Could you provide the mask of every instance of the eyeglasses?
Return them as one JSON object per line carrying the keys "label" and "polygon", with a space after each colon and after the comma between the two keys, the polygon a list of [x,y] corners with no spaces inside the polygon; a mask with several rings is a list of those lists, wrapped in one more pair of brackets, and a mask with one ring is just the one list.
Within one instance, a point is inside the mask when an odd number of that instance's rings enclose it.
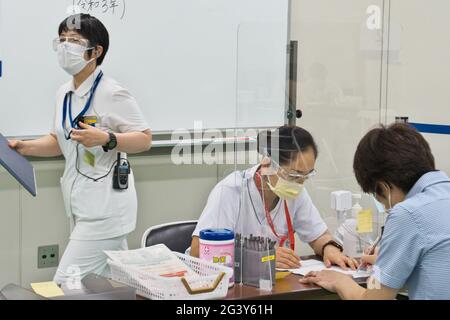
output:
{"label": "eyeglasses", "polygon": [[288,170],[282,167],[276,162],[272,159],[272,165],[283,177],[285,179],[292,182],[302,182],[312,178],[317,175],[317,171],[315,169],[308,173],[309,174],[304,174],[297,172],[299,171],[292,170]]}
{"label": "eyeglasses", "polygon": [[305,181],[317,175],[317,171],[316,170],[312,170],[310,173],[306,174],[302,174],[295,171],[291,171],[287,172],[287,176],[286,174],[286,170],[282,168],[281,167],[281,171],[284,171],[286,176],[288,178],[285,180],[294,181]]}
{"label": "eyeglasses", "polygon": [[56,51],[58,50],[59,45],[66,42],[82,46],[86,48],[89,48],[89,41],[85,39],[74,37],[66,37],[62,36],[53,40],[53,50]]}

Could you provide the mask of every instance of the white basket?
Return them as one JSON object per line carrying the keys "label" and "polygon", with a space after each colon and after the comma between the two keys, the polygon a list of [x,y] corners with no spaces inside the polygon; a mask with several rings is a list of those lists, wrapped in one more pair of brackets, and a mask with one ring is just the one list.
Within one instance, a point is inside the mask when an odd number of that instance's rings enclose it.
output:
{"label": "white basket", "polygon": [[[216,264],[211,263],[179,253],[173,252],[178,258],[195,272],[199,276],[193,276],[181,278],[168,278],[151,275],[135,268],[128,266],[109,260],[108,263],[111,269],[112,279],[136,289],[137,294],[152,300],[202,300],[223,298],[227,295],[229,286],[229,281],[232,276],[233,272],[231,268]],[[217,282],[219,284],[213,289],[212,289]],[[194,292],[190,291],[191,288]]]}

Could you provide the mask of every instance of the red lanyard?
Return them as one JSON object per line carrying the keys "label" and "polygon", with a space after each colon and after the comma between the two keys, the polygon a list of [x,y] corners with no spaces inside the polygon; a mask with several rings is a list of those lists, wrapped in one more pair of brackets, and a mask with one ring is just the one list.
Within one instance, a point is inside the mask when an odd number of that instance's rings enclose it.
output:
{"label": "red lanyard", "polygon": [[[290,243],[290,247],[294,252],[295,248],[295,240],[293,227],[291,217],[289,211],[288,205],[286,199],[284,202],[285,215],[288,229],[288,235],[282,236],[280,237],[276,231],[270,212],[268,207],[264,200],[264,204],[266,218],[273,233],[280,241],[280,246],[283,247],[288,239]],[[256,179],[255,184],[261,192],[262,188],[261,182],[262,178],[259,172],[256,172]]]}

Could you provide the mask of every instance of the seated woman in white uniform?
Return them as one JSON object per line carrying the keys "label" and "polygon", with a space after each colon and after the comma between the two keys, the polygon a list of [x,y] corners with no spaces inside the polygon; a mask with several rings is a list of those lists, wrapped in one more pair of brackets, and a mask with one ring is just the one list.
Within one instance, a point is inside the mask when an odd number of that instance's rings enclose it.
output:
{"label": "seated woman in white uniform", "polygon": [[[103,62],[109,47],[109,34],[104,25],[96,18],[85,14],[68,17],[60,24],[58,32],[59,37],[55,39],[54,46],[61,68],[71,76],[70,80],[59,89],[56,98],[56,106],[52,132],[46,136],[32,141],[11,141],[9,145],[25,156],[50,157],[65,156],[65,170],[61,183],[66,213],[70,219],[72,231],[68,245],[61,260],[54,279],[58,284],[73,283],[80,280],[90,273],[108,276],[109,270],[104,250],[127,250],[127,235],[136,228],[137,200],[132,171],[129,177],[129,184],[126,190],[114,190],[112,169],[117,163],[118,151],[124,159],[127,153],[139,153],[150,149],[152,141],[152,134],[134,97],[117,82],[103,74],[99,67]],[[83,123],[80,116],[85,116],[89,121]]]}
{"label": "seated woman in white uniform", "polygon": [[342,254],[342,248],[333,239],[304,186],[305,182],[311,177],[315,175],[315,165],[318,152],[317,147],[311,134],[302,128],[291,126],[284,126],[272,132],[268,132],[258,135],[258,151],[265,156],[261,164],[242,172],[237,171],[228,176],[215,187],[211,193],[194,233],[191,248],[191,255],[199,257],[199,235],[201,230],[213,228],[224,228],[232,230],[245,236],[251,235],[269,237],[277,241],[276,267],[281,268],[298,268],[301,264],[300,258],[295,254],[295,232],[302,241],[308,243],[317,255],[321,256],[326,265],[330,266],[334,264],[342,267],[356,269],[358,262]]}

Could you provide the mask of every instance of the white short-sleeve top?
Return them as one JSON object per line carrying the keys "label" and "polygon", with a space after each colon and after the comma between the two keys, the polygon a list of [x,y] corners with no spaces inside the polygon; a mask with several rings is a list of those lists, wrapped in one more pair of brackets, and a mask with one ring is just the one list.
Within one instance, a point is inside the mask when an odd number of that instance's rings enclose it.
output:
{"label": "white short-sleeve top", "polygon": [[[112,172],[105,178],[95,182],[85,177],[77,171],[77,167],[85,175],[95,178],[101,177],[107,174],[117,159],[117,151],[105,152],[102,147],[86,148],[71,140],[66,140],[63,128],[63,105],[66,94],[72,90],[72,118],[76,118],[84,108],[89,98],[91,89],[101,71],[99,67],[76,91],[72,80],[65,84],[57,91],[53,131],[57,137],[59,145],[66,161],[64,174],[60,181],[67,215],[74,218],[75,226],[70,239],[81,240],[101,240],[113,238],[125,235],[133,231],[136,227],[137,205],[137,200],[133,174],[130,175],[128,190],[122,191],[113,190],[113,176]],[[114,80],[104,75],[99,84],[94,96],[91,106],[85,115],[98,117],[96,127],[108,132],[118,133],[139,132],[146,131],[149,127],[135,99],[130,93]],[[89,152],[90,157],[95,156],[95,166],[92,166],[92,161],[85,161],[85,157]],[[71,126],[68,115],[65,126],[70,130]]]}

